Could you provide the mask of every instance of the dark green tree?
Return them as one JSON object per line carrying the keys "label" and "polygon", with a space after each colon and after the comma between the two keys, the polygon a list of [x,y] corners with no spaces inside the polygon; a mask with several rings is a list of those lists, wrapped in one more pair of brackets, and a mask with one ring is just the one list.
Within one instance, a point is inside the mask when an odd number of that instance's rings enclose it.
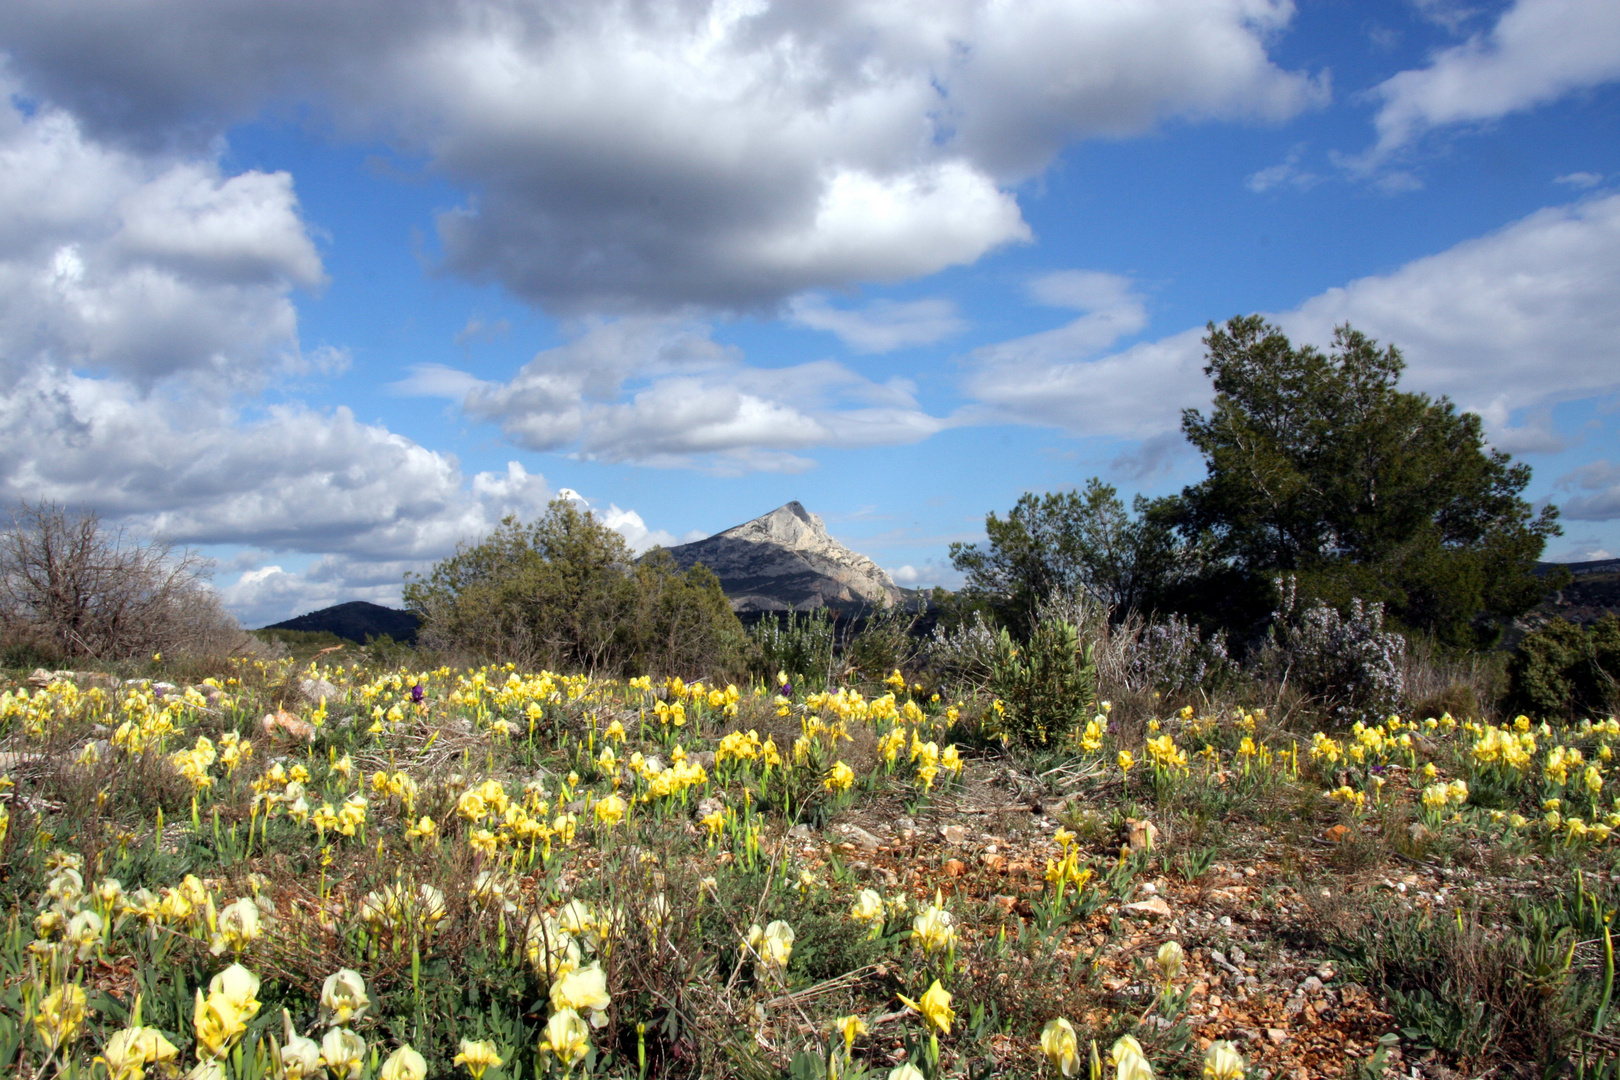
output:
{"label": "dark green tree", "polygon": [[1206,371],[1217,394],[1210,414],[1186,410],[1182,430],[1207,461],[1208,477],[1162,505],[1162,513],[1176,520],[1185,540],[1202,545],[1213,558],[1197,602],[1206,606],[1223,596],[1229,623],[1268,609],[1272,584],[1280,574],[1295,574],[1305,595],[1343,606],[1353,597],[1382,602],[1396,621],[1452,644],[1476,646],[1493,640],[1504,621],[1527,610],[1546,593],[1549,582],[1531,573],[1548,537],[1559,534],[1556,507],[1535,511],[1521,495],[1530,480],[1530,467],[1486,446],[1479,416],[1459,411],[1450,400],[1397,389],[1404,362],[1395,346],[1384,347],[1346,325],[1336,330],[1330,352],[1298,346],[1258,315],[1208,325]]}
{"label": "dark green tree", "polygon": [[1028,636],[1037,604],[1053,595],[1084,596],[1119,613],[1152,608],[1168,583],[1175,581],[1185,560],[1185,550],[1177,545],[1172,518],[1140,497],[1129,512],[1114,487],[1093,477],[1082,490],[1023,495],[1004,519],[993,512],[986,518],[987,541],[983,544],[952,543],[949,553],[954,567],[966,575],[963,598],[989,607],[1020,639]]}

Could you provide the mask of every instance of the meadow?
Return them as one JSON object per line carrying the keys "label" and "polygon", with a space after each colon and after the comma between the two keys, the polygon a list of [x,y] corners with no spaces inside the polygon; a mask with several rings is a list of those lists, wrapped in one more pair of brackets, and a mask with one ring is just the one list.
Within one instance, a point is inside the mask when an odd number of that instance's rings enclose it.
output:
{"label": "meadow", "polygon": [[341,651],[311,660],[237,660],[176,672],[160,660],[123,676],[15,671],[0,696],[0,1065],[16,1077],[391,1080],[569,1077],[1144,1077],[1615,1076],[1620,1034],[1611,1020],[1620,815],[1615,718],[1389,716],[1321,730],[1257,695],[1090,701],[1072,731],[1029,746],[1007,737],[1005,702],[912,672],[810,685],[788,671],[744,686],[567,675],[502,666],[421,670],[342,660]]}

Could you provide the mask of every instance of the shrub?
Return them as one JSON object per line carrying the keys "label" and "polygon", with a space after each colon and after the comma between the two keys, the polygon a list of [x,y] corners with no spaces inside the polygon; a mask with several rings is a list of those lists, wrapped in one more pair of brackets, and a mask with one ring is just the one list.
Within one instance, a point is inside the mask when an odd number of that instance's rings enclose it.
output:
{"label": "shrub", "polygon": [[824,686],[832,670],[836,630],[833,618],[823,609],[801,615],[791,612],[781,619],[774,613],[768,613],[748,630],[750,673],[763,679],[773,679],[778,672],[787,673],[791,678],[805,680],[809,685]]}
{"label": "shrub", "polygon": [[629,637],[621,670],[624,674],[652,671],[725,678],[739,671],[745,635],[715,574],[701,564],[682,572],[668,553],[658,548],[638,562],[631,577],[635,601],[633,621],[619,628],[621,637]]}
{"label": "shrub", "polygon": [[1005,629],[1000,633],[989,687],[1005,707],[1004,731],[1021,742],[1045,745],[1049,740],[1062,738],[1074,730],[1095,693],[1095,669],[1088,650],[1082,651],[1079,629],[1072,623],[1058,619],[1040,619],[1026,645],[1018,645]]}
{"label": "shrub", "polygon": [[1207,640],[1196,626],[1173,613],[1166,621],[1146,624],[1136,639],[1128,661],[1129,670],[1138,689],[1175,693],[1196,691],[1228,668],[1229,662],[1224,640],[1214,634]]}
{"label": "shrub", "polygon": [[866,616],[851,635],[843,650],[845,674],[854,674],[873,681],[880,680],[894,670],[907,666],[920,650],[921,642],[912,634],[918,618],[912,611],[896,609]]}
{"label": "shrub", "polygon": [[700,566],[681,573],[666,552],[654,551],[637,564],[623,538],[567,499],[558,498],[541,518],[527,526],[510,516],[478,546],[461,546],[456,554],[434,565],[426,575],[408,575],[404,595],[407,606],[423,618],[420,640],[425,647],[490,660],[542,665],[555,669],[628,675],[637,673],[724,674],[737,667],[744,633],[713,573]]}
{"label": "shrub", "polygon": [[948,629],[936,627],[928,643],[929,660],[940,675],[970,689],[980,689],[987,685],[994,669],[999,639],[998,633],[979,611],[973,611],[969,618]]}
{"label": "shrub", "polygon": [[55,504],[21,502],[13,509],[10,526],[0,531],[0,638],[8,663],[87,657],[107,662],[144,658],[159,652],[197,656],[221,656],[242,650],[251,643],[206,582],[210,564],[195,551],[178,550],[163,540],[137,540],[121,530],[108,531],[93,512],[75,513]]}
{"label": "shrub", "polygon": [[1271,640],[1261,661],[1275,676],[1292,680],[1342,720],[1382,718],[1398,708],[1403,687],[1404,636],[1384,629],[1382,603],[1365,604],[1353,598],[1348,616],[1320,601],[1300,611],[1292,577],[1281,584],[1282,603],[1273,615]]}
{"label": "shrub", "polygon": [[1612,712],[1620,703],[1617,681],[1620,677],[1620,619],[1612,614],[1585,628],[1558,618],[1523,638],[1509,666],[1512,704],[1520,710],[1541,717],[1582,717]]}

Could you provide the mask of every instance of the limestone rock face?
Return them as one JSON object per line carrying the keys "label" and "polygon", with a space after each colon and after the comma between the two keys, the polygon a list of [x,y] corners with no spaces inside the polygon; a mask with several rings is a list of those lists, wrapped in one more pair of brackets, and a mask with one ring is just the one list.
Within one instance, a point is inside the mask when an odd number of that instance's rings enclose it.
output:
{"label": "limestone rock face", "polygon": [[889,575],[869,558],[848,549],[830,537],[821,518],[794,501],[758,518],[705,539],[668,549],[682,569],[701,563],[716,573],[735,611],[807,611],[822,607],[892,606],[901,596]]}

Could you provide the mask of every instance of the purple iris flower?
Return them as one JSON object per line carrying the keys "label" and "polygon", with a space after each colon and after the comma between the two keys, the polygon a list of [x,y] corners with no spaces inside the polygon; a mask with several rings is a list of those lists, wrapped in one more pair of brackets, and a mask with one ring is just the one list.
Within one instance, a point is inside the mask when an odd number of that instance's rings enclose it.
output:
{"label": "purple iris flower", "polygon": [[793,696],[794,690],[790,680],[783,683],[779,689],[779,694],[784,697],[790,698]]}
{"label": "purple iris flower", "polygon": [[411,699],[414,704],[421,704],[424,698],[424,688],[419,682],[411,687]]}

